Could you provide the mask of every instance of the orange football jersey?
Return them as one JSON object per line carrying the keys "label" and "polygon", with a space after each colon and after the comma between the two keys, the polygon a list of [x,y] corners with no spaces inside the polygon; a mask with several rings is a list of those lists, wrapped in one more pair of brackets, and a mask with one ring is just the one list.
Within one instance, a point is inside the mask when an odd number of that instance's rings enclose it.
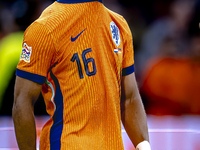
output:
{"label": "orange football jersey", "polygon": [[86,150],[90,149],[101,150],[124,150],[121,132],[120,98],[121,96],[121,79],[123,75],[127,75],[134,72],[134,68],[132,34],[124,18],[106,8],[103,4],[101,0],[58,0],[44,10],[40,17],[28,27],[24,34],[23,47],[19,64],[18,64],[16,74],[21,77],[42,84],[42,92],[46,105],[46,110],[51,117],[44,126],[42,132],[40,140],[40,150]]}

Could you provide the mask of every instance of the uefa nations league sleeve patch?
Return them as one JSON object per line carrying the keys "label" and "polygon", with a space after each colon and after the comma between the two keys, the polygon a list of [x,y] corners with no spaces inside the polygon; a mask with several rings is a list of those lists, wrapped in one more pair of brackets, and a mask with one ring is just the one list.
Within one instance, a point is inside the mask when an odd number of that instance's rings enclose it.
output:
{"label": "uefa nations league sleeve patch", "polygon": [[30,63],[30,59],[32,51],[32,47],[30,47],[25,43],[24,42],[21,54],[20,60],[24,60],[25,62]]}
{"label": "uefa nations league sleeve patch", "polygon": [[118,47],[119,46],[121,42],[120,33],[119,29],[116,24],[112,21],[110,24],[111,33],[112,35],[112,39],[116,46]]}

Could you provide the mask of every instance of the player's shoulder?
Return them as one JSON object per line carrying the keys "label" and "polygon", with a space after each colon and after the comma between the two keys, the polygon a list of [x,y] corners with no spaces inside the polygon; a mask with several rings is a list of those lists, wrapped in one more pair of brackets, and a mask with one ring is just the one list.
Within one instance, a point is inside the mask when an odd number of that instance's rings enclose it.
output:
{"label": "player's shoulder", "polygon": [[65,12],[62,10],[64,9],[60,7],[63,5],[60,5],[56,2],[53,3],[46,8],[41,14],[39,18],[34,21],[35,24],[39,24],[44,26],[50,30],[52,30],[58,26],[56,25],[58,25],[63,21],[63,17],[64,15],[66,16]]}
{"label": "player's shoulder", "polygon": [[28,31],[39,31],[43,30],[49,33],[51,33],[56,27],[59,22],[60,18],[59,20],[59,11],[58,11],[59,9],[57,5],[56,6],[56,2],[54,2],[45,9],[43,11],[39,17],[40,18],[38,18],[27,28],[25,34]]}
{"label": "player's shoulder", "polygon": [[54,3],[50,5],[45,9],[44,10],[41,14],[39,18],[34,21],[35,22],[39,23],[40,24],[45,25],[49,22],[51,22],[53,17],[55,14],[55,6],[56,8],[55,1]]}
{"label": "player's shoulder", "polygon": [[132,37],[131,32],[129,26],[125,18],[121,15],[107,8],[106,7],[107,11],[112,19],[118,27],[118,29],[119,27],[121,31],[127,34],[130,34]]}
{"label": "player's shoulder", "polygon": [[123,16],[118,13],[117,13],[113,11],[108,8],[106,8],[106,10],[112,18],[113,18],[117,21],[120,22],[124,22],[125,24],[126,21]]}

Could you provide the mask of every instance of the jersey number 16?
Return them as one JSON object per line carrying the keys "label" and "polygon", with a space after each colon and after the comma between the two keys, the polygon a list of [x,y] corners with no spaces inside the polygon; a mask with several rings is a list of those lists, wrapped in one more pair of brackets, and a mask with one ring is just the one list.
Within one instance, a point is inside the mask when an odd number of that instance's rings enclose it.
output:
{"label": "jersey number 16", "polygon": [[[90,52],[92,52],[91,48],[84,50],[81,55],[82,57],[83,62],[84,64],[84,68],[87,76],[91,76],[95,75],[97,71],[96,69],[95,60],[92,58],[86,58],[86,54]],[[76,61],[79,73],[80,80],[81,79],[83,79],[84,78],[82,69],[79,56],[78,53],[74,53],[74,54],[71,59],[72,62],[75,62]],[[90,71],[88,65],[91,61],[92,62],[93,70],[94,71]]]}

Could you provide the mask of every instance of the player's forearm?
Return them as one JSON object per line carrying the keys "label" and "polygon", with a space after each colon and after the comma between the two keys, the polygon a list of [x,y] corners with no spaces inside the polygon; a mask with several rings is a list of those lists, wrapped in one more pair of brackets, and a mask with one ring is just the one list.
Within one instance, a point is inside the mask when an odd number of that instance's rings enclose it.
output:
{"label": "player's forearm", "polygon": [[145,141],[143,140],[149,141],[148,129],[147,124],[146,115],[141,99],[137,97],[132,96],[130,99],[125,100],[124,104],[123,105],[124,109],[122,109],[122,121],[125,129],[134,146],[137,146],[140,142]]}
{"label": "player's forearm", "polygon": [[36,150],[36,132],[35,121],[34,116],[33,109],[30,105],[30,107],[23,107],[23,105],[15,104],[13,106],[13,112],[12,112],[15,129],[16,138],[18,143],[19,149],[22,150]]}

